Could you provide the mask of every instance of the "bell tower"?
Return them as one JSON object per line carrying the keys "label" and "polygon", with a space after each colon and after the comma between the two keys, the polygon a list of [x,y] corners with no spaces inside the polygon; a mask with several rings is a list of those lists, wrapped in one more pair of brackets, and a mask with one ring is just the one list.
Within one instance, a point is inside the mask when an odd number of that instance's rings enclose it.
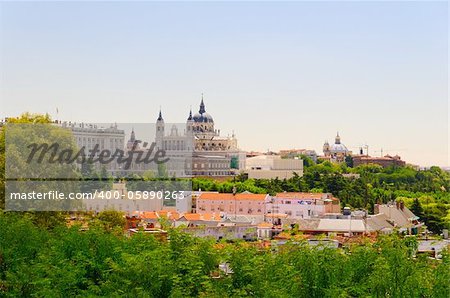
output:
{"label": "bell tower", "polygon": [[325,156],[329,156],[330,152],[330,146],[328,142],[329,141],[325,141],[325,142],[323,146],[323,152]]}
{"label": "bell tower", "polygon": [[335,139],[335,144],[340,144],[341,142],[340,136],[338,131]]}
{"label": "bell tower", "polygon": [[185,149],[189,151],[193,150],[194,146],[194,120],[192,114],[192,109],[191,107],[186,123],[186,136]]}
{"label": "bell tower", "polygon": [[156,126],[156,140],[155,140],[157,148],[160,149],[165,149],[163,148],[164,130],[165,126],[163,116],[162,118],[162,113],[160,108],[158,119],[157,117]]}

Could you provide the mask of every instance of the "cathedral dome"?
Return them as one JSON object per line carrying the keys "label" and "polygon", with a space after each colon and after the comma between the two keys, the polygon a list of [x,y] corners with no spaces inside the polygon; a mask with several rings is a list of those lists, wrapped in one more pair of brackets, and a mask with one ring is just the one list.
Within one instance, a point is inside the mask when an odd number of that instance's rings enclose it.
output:
{"label": "cathedral dome", "polygon": [[199,114],[201,113],[196,113],[193,117],[194,122],[201,123],[212,123],[214,122],[212,116],[205,112],[206,113]]}
{"label": "cathedral dome", "polygon": [[340,143],[338,144],[332,144],[330,147],[330,151],[336,153],[347,153],[348,151],[347,147],[344,144]]}
{"label": "cathedral dome", "polygon": [[330,151],[334,153],[345,153],[345,155],[348,151],[347,147],[343,144],[342,145],[341,140],[338,132],[335,139],[335,143],[330,146]]}
{"label": "cathedral dome", "polygon": [[199,123],[212,123],[214,122],[212,116],[206,112],[205,106],[203,100],[203,94],[200,106],[199,112],[194,115],[193,118],[194,122]]}

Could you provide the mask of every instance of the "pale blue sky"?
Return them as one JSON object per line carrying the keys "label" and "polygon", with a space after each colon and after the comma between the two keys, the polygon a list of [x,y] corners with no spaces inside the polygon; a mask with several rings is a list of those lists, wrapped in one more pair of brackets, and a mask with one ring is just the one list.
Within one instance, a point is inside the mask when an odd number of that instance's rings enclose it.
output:
{"label": "pale blue sky", "polygon": [[448,77],[448,11],[446,2],[259,2],[233,3],[94,2],[90,3],[32,2],[1,2],[0,7],[0,43],[1,94],[0,118],[17,115],[25,111],[55,114],[59,107],[59,118],[72,121],[141,123],[155,121],[161,105],[166,122],[185,122],[190,106],[197,111],[201,92],[205,93],[206,110],[215,118],[216,127],[226,134],[235,131],[241,148],[247,150],[274,150],[290,148],[311,148],[320,152],[325,139],[332,141],[338,129],[344,143],[353,150],[367,142],[372,155],[379,155],[380,147],[387,153],[400,155],[407,161],[422,165],[448,165],[448,121],[447,91]]}

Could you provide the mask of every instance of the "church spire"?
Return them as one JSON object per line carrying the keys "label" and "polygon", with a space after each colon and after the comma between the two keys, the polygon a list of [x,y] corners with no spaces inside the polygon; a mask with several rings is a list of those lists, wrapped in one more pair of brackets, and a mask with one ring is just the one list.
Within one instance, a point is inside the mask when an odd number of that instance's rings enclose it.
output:
{"label": "church spire", "polygon": [[202,92],[202,97],[200,107],[199,113],[202,114],[206,112],[204,103],[203,98],[203,94]]}
{"label": "church spire", "polygon": [[135,142],[135,135],[134,128],[133,126],[131,133],[130,141],[133,142]]}
{"label": "church spire", "polygon": [[192,109],[191,107],[189,114],[189,116],[187,120],[189,121],[193,120],[192,115]]}
{"label": "church spire", "polygon": [[335,144],[340,144],[340,138],[339,133],[338,131],[335,139]]}
{"label": "church spire", "polygon": [[163,121],[162,112],[161,113],[161,109],[160,107],[159,115],[157,121]]}

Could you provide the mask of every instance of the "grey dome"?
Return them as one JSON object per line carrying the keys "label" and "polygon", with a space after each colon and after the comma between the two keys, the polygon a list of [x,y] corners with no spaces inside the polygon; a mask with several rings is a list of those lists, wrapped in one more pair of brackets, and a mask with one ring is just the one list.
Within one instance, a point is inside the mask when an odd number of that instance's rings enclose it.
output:
{"label": "grey dome", "polygon": [[349,151],[348,150],[346,146],[344,144],[340,143],[338,144],[332,144],[330,147],[330,151],[332,152],[336,152],[336,153],[340,152],[344,153]]}
{"label": "grey dome", "polygon": [[194,122],[199,123],[212,123],[214,122],[212,116],[206,112],[201,114],[200,113],[196,113],[193,117]]}

